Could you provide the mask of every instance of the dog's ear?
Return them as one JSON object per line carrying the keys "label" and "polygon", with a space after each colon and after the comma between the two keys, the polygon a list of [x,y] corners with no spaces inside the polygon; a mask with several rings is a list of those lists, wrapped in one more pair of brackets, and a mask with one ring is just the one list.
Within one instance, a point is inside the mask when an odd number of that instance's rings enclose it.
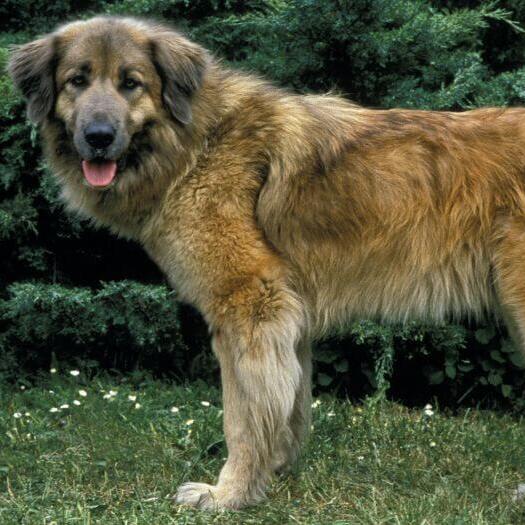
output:
{"label": "dog's ear", "polygon": [[8,71],[15,85],[27,100],[27,113],[30,120],[40,124],[51,111],[54,103],[55,92],[53,71],[54,65],[55,50],[54,39],[51,35],[20,46],[15,46],[11,50],[8,66]]}
{"label": "dog's ear", "polygon": [[163,83],[163,102],[177,121],[185,126],[192,122],[192,113],[191,98],[200,87],[209,61],[209,56],[205,49],[190,41],[174,31],[164,28],[158,29],[154,28],[151,40],[153,60]]}

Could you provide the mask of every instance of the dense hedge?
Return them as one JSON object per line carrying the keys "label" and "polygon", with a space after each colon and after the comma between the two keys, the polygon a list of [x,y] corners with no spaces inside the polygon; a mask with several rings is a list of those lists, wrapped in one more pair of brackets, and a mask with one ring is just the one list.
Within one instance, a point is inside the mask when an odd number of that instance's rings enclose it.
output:
{"label": "dense hedge", "polygon": [[148,359],[153,353],[170,355],[179,370],[184,363],[184,342],[181,336],[178,305],[166,287],[121,281],[103,284],[97,291],[86,288],[72,288],[54,284],[46,285],[25,282],[12,284],[8,290],[8,298],[0,303],[1,321],[4,325],[0,338],[0,348],[4,356],[10,356],[0,363],[0,368],[5,370],[31,362],[47,366],[51,360],[65,358],[64,348],[70,353],[124,366],[129,363],[136,364]]}
{"label": "dense hedge", "polygon": [[[0,7],[0,65],[3,71],[9,44],[21,42],[53,28],[58,23],[100,12],[153,16],[170,21],[235,66],[257,72],[299,91],[336,90],[362,104],[381,107],[396,106],[459,110],[484,105],[509,105],[525,103],[525,36],[519,27],[525,24],[525,7],[521,1],[423,0],[159,0],[79,1],[5,0]],[[57,199],[57,189],[41,158],[36,130],[25,121],[22,101],[5,75],[0,77],[0,295],[0,373],[11,376],[48,367],[53,360],[80,360],[122,370],[140,366],[187,376],[215,377],[216,365],[210,358],[205,326],[193,311],[179,306],[164,284],[160,274],[138,246],[93,229],[88,223],[64,214]],[[320,343],[317,353],[316,382],[320,388],[339,389],[359,396],[386,388],[391,375],[391,394],[414,402],[435,394],[448,401],[509,400],[522,403],[523,383],[520,358],[505,338],[505,332],[492,326],[390,327],[364,321],[348,326],[348,336]]]}

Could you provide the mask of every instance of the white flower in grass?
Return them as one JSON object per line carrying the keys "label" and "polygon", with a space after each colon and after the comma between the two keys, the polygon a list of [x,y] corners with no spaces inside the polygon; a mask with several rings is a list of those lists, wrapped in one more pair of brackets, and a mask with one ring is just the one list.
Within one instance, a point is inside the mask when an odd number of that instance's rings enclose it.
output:
{"label": "white flower in grass", "polygon": [[363,461],[365,459],[364,456],[360,455],[362,456],[358,456],[357,458],[359,461]]}
{"label": "white flower in grass", "polygon": [[106,394],[104,394],[103,399],[113,400],[112,399],[117,396],[117,391],[111,390]]}
{"label": "white flower in grass", "polygon": [[50,395],[51,394],[52,394],[56,393],[52,390],[49,390]]}
{"label": "white flower in grass", "polygon": [[128,395],[128,400],[133,402],[136,401],[137,397],[136,395]]}
{"label": "white flower in grass", "polygon": [[16,419],[20,419],[22,417],[22,413],[18,412],[15,412],[13,415],[14,418]]}
{"label": "white flower in grass", "polygon": [[134,407],[135,409],[139,409],[141,408],[141,404],[139,403],[135,403]]}
{"label": "white flower in grass", "polygon": [[25,412],[24,415],[26,417],[30,417],[31,414],[29,412]]}
{"label": "white flower in grass", "polygon": [[316,408],[320,406],[321,402],[322,401],[318,399],[314,401],[311,406],[312,408]]}
{"label": "white flower in grass", "polygon": [[426,416],[430,417],[434,415],[434,411],[430,408],[425,408],[424,411],[425,416]]}
{"label": "white flower in grass", "polygon": [[52,413],[55,413],[59,411],[60,410],[56,407],[52,407],[49,411]]}
{"label": "white flower in grass", "polygon": [[83,389],[82,389],[78,391],[78,394],[82,397],[86,397],[87,395],[87,391]]}
{"label": "white flower in grass", "polygon": [[190,419],[185,422],[185,423],[187,426],[191,426],[194,422],[194,420],[192,419]]}
{"label": "white flower in grass", "polygon": [[23,392],[26,388],[25,385],[21,385],[20,388]]}
{"label": "white flower in grass", "polygon": [[433,440],[431,443],[430,441],[430,447],[432,448],[436,446],[436,444]]}
{"label": "white flower in grass", "polygon": [[51,374],[55,374],[57,371],[57,369],[55,368],[51,368],[50,371]]}
{"label": "white flower in grass", "polygon": [[69,404],[62,404],[60,407],[60,409],[67,409],[69,408]]}
{"label": "white flower in grass", "polygon": [[334,412],[330,412],[326,415],[329,417],[334,417],[336,414]]}
{"label": "white flower in grass", "polygon": [[170,412],[173,413],[177,413],[179,412],[179,408],[175,406],[173,406],[172,408],[171,406]]}
{"label": "white flower in grass", "polygon": [[79,376],[80,372],[79,370],[72,370],[68,373],[71,373],[69,374],[75,377]]}
{"label": "white flower in grass", "polygon": [[210,406],[210,402],[206,401],[201,401],[201,405],[205,407],[209,407]]}
{"label": "white flower in grass", "polygon": [[80,406],[81,404],[82,403],[78,400],[73,400],[73,404],[76,406]]}

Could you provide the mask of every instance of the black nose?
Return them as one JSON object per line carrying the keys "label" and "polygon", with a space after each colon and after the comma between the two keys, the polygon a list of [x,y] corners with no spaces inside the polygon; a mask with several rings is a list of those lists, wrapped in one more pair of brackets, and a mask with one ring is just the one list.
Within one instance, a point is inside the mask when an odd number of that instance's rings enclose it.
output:
{"label": "black nose", "polygon": [[105,148],[109,146],[114,140],[115,136],[115,130],[110,124],[104,123],[95,122],[88,125],[84,132],[85,138],[89,145],[95,148]]}

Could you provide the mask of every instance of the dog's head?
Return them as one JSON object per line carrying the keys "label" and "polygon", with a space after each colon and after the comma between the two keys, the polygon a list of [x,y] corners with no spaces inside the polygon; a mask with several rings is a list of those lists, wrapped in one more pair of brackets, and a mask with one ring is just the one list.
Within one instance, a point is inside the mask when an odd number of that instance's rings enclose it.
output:
{"label": "dog's head", "polygon": [[173,125],[181,127],[192,126],[192,99],[201,85],[209,60],[205,50],[169,28],[128,18],[97,17],[89,20],[66,25],[52,34],[13,49],[8,68],[14,82],[26,98],[29,118],[36,123],[58,122],[63,129],[64,150],[76,160],[78,176],[91,188],[104,189],[112,187],[118,178],[124,177],[132,159],[136,162],[141,156],[137,149],[143,147],[155,147],[151,140],[144,140],[144,134],[162,119],[169,119]]}

